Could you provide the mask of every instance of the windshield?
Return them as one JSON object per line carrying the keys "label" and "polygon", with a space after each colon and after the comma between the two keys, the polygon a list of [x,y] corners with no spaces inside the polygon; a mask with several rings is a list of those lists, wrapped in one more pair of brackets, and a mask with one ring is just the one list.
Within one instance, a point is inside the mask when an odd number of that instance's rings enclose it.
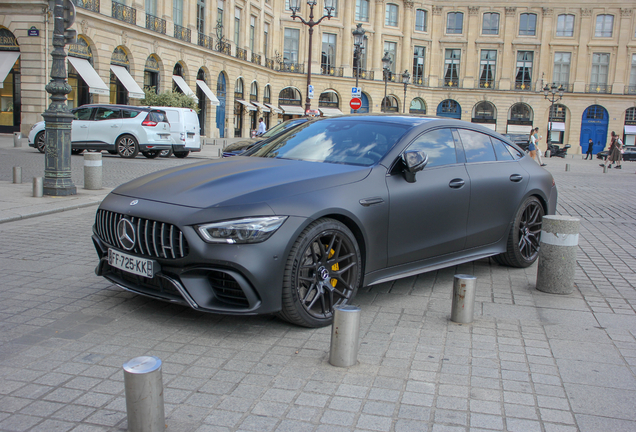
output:
{"label": "windshield", "polygon": [[368,166],[375,164],[386,154],[406,131],[409,126],[390,123],[371,122],[353,118],[335,118],[306,123],[295,128],[255,151],[251,156],[346,164]]}
{"label": "windshield", "polygon": [[263,134],[260,136],[266,139],[272,137],[285,130],[299,123],[300,122],[305,121],[307,120],[299,120],[293,119],[295,120],[291,120],[280,123],[275,126],[267,131]]}

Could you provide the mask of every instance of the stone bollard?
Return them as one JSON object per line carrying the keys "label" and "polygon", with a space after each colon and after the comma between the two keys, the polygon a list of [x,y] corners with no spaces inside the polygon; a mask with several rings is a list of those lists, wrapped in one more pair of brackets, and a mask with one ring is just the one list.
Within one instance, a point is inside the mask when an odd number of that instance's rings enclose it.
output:
{"label": "stone bollard", "polygon": [[474,302],[476,287],[476,276],[460,274],[454,276],[452,304],[451,317],[451,321],[458,323],[471,323],[473,320]]}
{"label": "stone bollard", "polygon": [[43,177],[34,177],[33,180],[33,197],[42,197],[43,195]]}
{"label": "stone bollard", "polygon": [[604,165],[603,168],[603,173],[607,173],[608,172],[608,168],[607,165]]}
{"label": "stone bollard", "polygon": [[566,164],[565,166],[565,170],[566,172],[570,171],[570,164]]}
{"label": "stone bollard", "polygon": [[90,190],[97,190],[102,188],[102,152],[84,152],[84,188]]}
{"label": "stone bollard", "polygon": [[543,292],[557,294],[570,294],[573,290],[576,265],[576,254],[578,246],[579,228],[580,219],[568,216],[549,215],[543,217],[538,264],[536,289]]}
{"label": "stone bollard", "polygon": [[165,416],[161,364],[161,360],[154,356],[140,356],[128,361],[123,366],[127,416],[129,432],[165,432]]}
{"label": "stone bollard", "polygon": [[21,141],[22,135],[21,137],[21,132],[14,132],[13,136],[14,142],[14,147],[21,147],[22,145]]}
{"label": "stone bollard", "polygon": [[21,184],[22,182],[22,172],[21,167],[15,166],[13,168],[13,183],[16,184]]}
{"label": "stone bollard", "polygon": [[344,306],[335,306],[334,308],[329,361],[331,365],[339,367],[348,367],[356,364],[358,352],[361,309],[356,306],[346,305]]}
{"label": "stone bollard", "polygon": [[546,158],[550,158],[551,156],[551,152],[550,150],[546,150],[545,155]]}

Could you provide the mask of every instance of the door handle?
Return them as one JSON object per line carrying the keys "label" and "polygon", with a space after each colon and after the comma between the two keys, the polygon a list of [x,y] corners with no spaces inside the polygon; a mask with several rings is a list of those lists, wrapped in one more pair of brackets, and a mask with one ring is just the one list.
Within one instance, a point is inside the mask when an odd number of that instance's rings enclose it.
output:
{"label": "door handle", "polygon": [[522,175],[518,174],[514,174],[510,176],[510,180],[513,182],[518,182],[522,181],[523,177]]}
{"label": "door handle", "polygon": [[381,204],[385,201],[380,197],[376,197],[372,198],[368,198],[359,200],[359,202],[362,206],[367,207],[377,204]]}
{"label": "door handle", "polygon": [[449,184],[450,187],[456,189],[463,187],[465,185],[465,181],[463,179],[457,178],[452,180],[451,180]]}
{"label": "door handle", "polygon": [[89,126],[83,125],[81,126],[79,127],[81,128],[86,128]]}

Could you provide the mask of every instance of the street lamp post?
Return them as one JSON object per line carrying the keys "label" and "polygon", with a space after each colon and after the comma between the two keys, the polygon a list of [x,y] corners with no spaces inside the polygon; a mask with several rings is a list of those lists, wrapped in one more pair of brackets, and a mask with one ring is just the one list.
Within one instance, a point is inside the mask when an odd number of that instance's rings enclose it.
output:
{"label": "street lamp post", "polygon": [[309,96],[309,90],[311,83],[311,72],[313,27],[319,24],[325,18],[330,19],[332,16],[332,12],[334,9],[334,0],[324,0],[324,8],[327,12],[327,15],[323,15],[320,19],[314,22],[314,8],[317,4],[317,0],[307,0],[307,4],[310,8],[309,22],[305,20],[296,13],[300,10],[300,0],[290,0],[289,2],[292,13],[292,20],[298,18],[303,24],[309,27],[309,41],[308,57],[307,80],[307,89],[306,87],[307,94],[305,108],[305,114],[307,115],[311,108],[311,100]]}
{"label": "street lamp post", "polygon": [[385,83],[385,87],[383,103],[383,112],[386,112],[387,92],[387,85],[390,73],[391,73],[390,68],[392,61],[387,51],[384,56],[381,60],[383,65],[383,78]]}
{"label": "street lamp post", "polygon": [[562,99],[564,92],[563,86],[561,85],[557,87],[556,83],[552,83],[551,85],[546,84],[546,85],[543,89],[545,99],[551,102],[548,118],[548,128],[547,134],[548,134],[546,142],[548,150],[551,143],[551,135],[552,125],[551,116],[553,112],[554,104]]}
{"label": "street lamp post", "polygon": [[358,23],[352,33],[354,38],[354,57],[357,63],[356,68],[356,88],[358,87],[358,83],[359,79],[361,58],[363,47],[365,31],[362,27],[362,23]]}
{"label": "street lamp post", "polygon": [[404,92],[403,109],[403,113],[406,113],[405,104],[406,106],[406,95],[408,83],[409,83],[410,75],[406,69],[402,75],[402,81],[404,85]]}

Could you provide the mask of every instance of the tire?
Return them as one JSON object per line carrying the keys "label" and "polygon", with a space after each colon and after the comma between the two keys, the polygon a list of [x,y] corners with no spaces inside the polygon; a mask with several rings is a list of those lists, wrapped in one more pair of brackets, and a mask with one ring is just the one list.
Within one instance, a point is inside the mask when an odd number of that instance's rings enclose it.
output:
{"label": "tire", "polygon": [[153,159],[157,158],[160,154],[160,151],[158,150],[150,150],[148,151],[143,151],[141,152],[143,156],[147,157],[145,158]]}
{"label": "tire", "polygon": [[542,204],[537,198],[532,196],[527,198],[518,209],[515,216],[511,230],[508,237],[507,248],[505,252],[494,257],[495,261],[500,264],[512,267],[523,268],[528,267],[534,263],[538,257],[539,251],[542,220],[545,213]]}
{"label": "tire", "polygon": [[84,151],[84,149],[71,149],[71,154],[74,155],[79,155],[83,153]]}
{"label": "tire", "polygon": [[133,136],[129,135],[122,135],[116,140],[116,145],[117,152],[121,158],[134,158],[138,155],[139,151],[139,146],[137,140]]}
{"label": "tire", "polygon": [[168,150],[164,150],[160,151],[160,152],[159,156],[163,158],[167,158],[171,156],[173,154],[173,150],[172,148]]}
{"label": "tire", "polygon": [[116,155],[118,154],[116,150],[107,150],[108,153],[112,155]]}
{"label": "tire", "polygon": [[188,156],[190,152],[188,151],[174,151],[174,156],[178,158],[184,158]]}
{"label": "tire", "polygon": [[335,220],[324,218],[311,223],[301,234],[295,242],[290,252],[285,268],[282,291],[282,309],[277,315],[284,320],[303,327],[323,327],[331,324],[333,320],[333,307],[337,305],[345,305],[350,303],[356,294],[362,279],[362,263],[360,249],[352,232],[343,224]]}
{"label": "tire", "polygon": [[45,153],[46,143],[45,135],[45,131],[40,131],[36,136],[34,140],[35,147],[39,152],[44,153]]}

